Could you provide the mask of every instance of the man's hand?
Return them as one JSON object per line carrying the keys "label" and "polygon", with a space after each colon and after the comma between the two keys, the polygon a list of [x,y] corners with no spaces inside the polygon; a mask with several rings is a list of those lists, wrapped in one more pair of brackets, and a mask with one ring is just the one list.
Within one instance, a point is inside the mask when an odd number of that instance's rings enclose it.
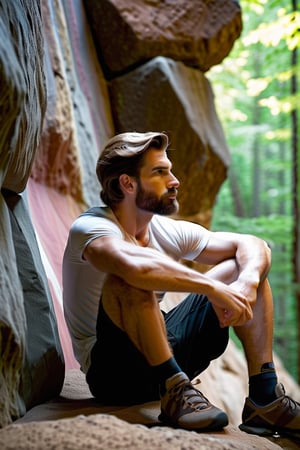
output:
{"label": "man's hand", "polygon": [[240,326],[253,318],[253,314],[252,309],[256,299],[256,289],[247,289],[237,281],[236,281],[230,285],[225,285],[222,283],[216,282],[217,291],[213,295],[209,295],[209,300],[210,300],[218,318],[220,325],[222,328],[230,326]]}

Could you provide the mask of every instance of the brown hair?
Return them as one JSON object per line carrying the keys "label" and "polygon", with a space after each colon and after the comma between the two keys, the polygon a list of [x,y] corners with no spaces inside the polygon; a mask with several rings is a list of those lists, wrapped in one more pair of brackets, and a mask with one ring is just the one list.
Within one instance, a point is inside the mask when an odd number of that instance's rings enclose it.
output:
{"label": "brown hair", "polygon": [[148,132],[144,133],[132,132],[127,132],[115,136],[108,141],[98,159],[96,167],[96,171],[98,179],[102,187],[100,194],[101,198],[106,205],[111,206],[121,201],[124,196],[119,184],[119,179],[120,175],[125,174],[138,178],[140,168],[142,164],[144,153],[150,148],[156,148],[160,150],[166,150],[168,146],[169,142],[168,136],[164,133],[156,132]]}

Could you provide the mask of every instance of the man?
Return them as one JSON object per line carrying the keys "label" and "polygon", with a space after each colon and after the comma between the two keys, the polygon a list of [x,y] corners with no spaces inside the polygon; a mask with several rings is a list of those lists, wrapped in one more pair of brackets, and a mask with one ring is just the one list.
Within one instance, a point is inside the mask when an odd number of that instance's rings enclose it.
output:
{"label": "man", "polygon": [[[77,218],[71,228],[63,263],[63,283],[65,315],[72,339],[75,354],[84,372],[92,394],[103,404],[130,404],[161,399],[161,421],[171,426],[200,431],[219,430],[228,424],[227,414],[210,403],[192,384],[191,380],[207,368],[211,360],[223,354],[228,342],[228,327],[233,326],[243,345],[249,370],[249,393],[243,412],[241,429],[249,433],[262,434],[282,433],[300,435],[300,405],[286,395],[282,385],[278,384],[272,355],[273,321],[272,293],[267,278],[271,262],[270,250],[265,242],[253,236],[209,231],[199,225],[166,217],[178,212],[177,193],[179,182],[172,172],[172,166],[167,154],[168,138],[165,133],[124,133],[111,138],[97,161],[97,175],[102,188],[101,197],[106,206],[92,208]],[[160,310],[160,300],[166,291],[191,293],[177,306],[166,314]],[[181,263],[185,259],[214,266],[203,275]]]}

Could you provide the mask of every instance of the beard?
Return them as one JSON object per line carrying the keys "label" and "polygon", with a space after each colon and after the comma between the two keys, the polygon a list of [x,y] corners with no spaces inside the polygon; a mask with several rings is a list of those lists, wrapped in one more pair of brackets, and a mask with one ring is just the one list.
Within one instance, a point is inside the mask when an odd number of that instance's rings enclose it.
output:
{"label": "beard", "polygon": [[177,192],[176,188],[172,188],[167,191],[167,193],[159,197],[153,192],[148,192],[144,190],[138,181],[138,187],[136,199],[136,205],[139,209],[156,214],[163,215],[170,215],[178,212],[178,203],[176,199],[170,199],[169,196]]}

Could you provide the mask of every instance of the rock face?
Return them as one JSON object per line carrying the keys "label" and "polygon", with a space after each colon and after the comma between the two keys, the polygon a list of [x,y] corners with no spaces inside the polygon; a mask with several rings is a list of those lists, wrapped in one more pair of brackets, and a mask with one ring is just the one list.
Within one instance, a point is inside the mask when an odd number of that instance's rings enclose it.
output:
{"label": "rock face", "polygon": [[170,134],[173,149],[172,156],[174,171],[181,181],[179,196],[182,217],[210,226],[212,207],[219,189],[225,179],[229,162],[229,153],[219,120],[214,109],[213,93],[210,84],[204,74],[211,66],[222,61],[229,52],[242,29],[241,11],[237,2],[231,0],[215,1],[145,1],[105,0],[96,2],[84,0],[85,6],[104,73],[110,81],[108,86],[115,129],[119,132],[131,130],[141,131],[156,130],[164,130]]}
{"label": "rock face", "polygon": [[[180,215],[209,227],[212,209],[217,191],[225,178],[229,160],[229,152],[213,101],[213,90],[204,72],[225,58],[241,31],[241,12],[237,2],[197,0],[193,1],[118,0],[84,1],[91,26],[86,18],[82,0],[62,1],[1,0],[0,9],[0,246],[0,426],[4,427],[31,407],[58,395],[61,389],[65,370],[77,368],[63,315],[61,285],[61,260],[70,224],[81,211],[99,201],[99,187],[95,175],[95,162],[106,140],[117,132],[128,130],[165,130],[170,134],[174,157],[174,167],[182,183]],[[222,400],[226,408],[240,404],[247,388],[244,376],[237,390],[237,363],[234,357],[231,363],[222,364],[206,375],[213,383],[210,394],[228,393]],[[171,443],[174,449],[177,433],[153,431],[146,437],[148,430],[137,427],[131,429],[105,417],[85,422],[87,434],[99,425],[107,432],[108,441],[116,436],[115,429],[125,427],[127,435],[142,434],[147,449],[159,435],[165,449]],[[28,440],[33,449],[40,443],[40,430],[53,433],[56,423],[26,430],[33,438]],[[81,419],[56,425],[62,434],[64,430],[80,429]],[[3,430],[9,438],[20,426],[11,425]],[[134,449],[137,441],[133,436],[130,444]],[[212,441],[208,436],[204,444],[210,446]],[[15,442],[12,437],[6,444],[14,446]],[[232,420],[237,421],[232,410]]]}
{"label": "rock face", "polygon": [[[73,9],[76,2],[66,2],[67,18],[63,8],[50,1],[42,1],[41,6],[44,28],[46,53],[44,67],[47,86],[47,108],[43,125],[43,130],[31,174],[32,179],[39,184],[52,188],[64,195],[68,195],[74,199],[77,204],[91,204],[98,200],[98,194],[99,188],[94,176],[96,160],[98,156],[100,147],[112,130],[106,86],[103,86],[100,69],[90,42],[88,30],[79,35],[79,25],[76,21],[80,16],[80,27],[88,26],[81,18],[82,11],[78,5],[76,11]],[[70,22],[66,22],[68,16]]]}
{"label": "rock face", "polygon": [[91,23],[95,38],[104,69],[108,71],[109,75],[127,71],[129,67],[135,67],[159,55],[182,61],[191,66],[197,67],[203,72],[222,61],[228,54],[242,30],[241,12],[238,2],[230,0],[214,0],[210,1],[200,0],[104,0],[100,1],[84,0],[88,16]]}
{"label": "rock face", "polygon": [[[1,24],[0,29],[1,50],[0,55],[0,179],[1,183],[0,206],[1,225],[0,242],[1,249],[0,260],[0,425],[6,424],[40,401],[45,401],[58,393],[62,385],[64,372],[63,357],[57,333],[57,326],[46,276],[40,257],[31,220],[23,198],[17,194],[24,190],[30,174],[42,128],[42,121],[46,107],[46,96],[43,63],[43,39],[41,15],[38,3],[15,1],[0,3]],[[36,316],[41,326],[37,326]],[[54,378],[52,372],[56,365]]]}
{"label": "rock face", "polygon": [[252,450],[256,448],[260,450],[280,450],[277,445],[256,436],[250,436],[243,440],[243,433],[233,429],[229,435],[222,433],[218,435],[206,434],[199,434],[182,430],[176,430],[165,427],[157,427],[149,429],[143,425],[130,424],[113,416],[105,414],[98,414],[90,417],[80,416],[76,418],[60,420],[55,422],[35,422],[22,425],[11,425],[0,432],[0,443],[5,450],[14,450],[19,447],[25,450],[40,450],[42,445],[43,450],[58,450],[62,449],[69,450],[91,449],[100,450],[114,449],[147,450],[157,449],[170,450],[179,450],[183,449],[196,450]]}
{"label": "rock face", "polygon": [[113,79],[109,84],[112,106],[112,112],[116,126],[119,131],[125,131],[129,129],[140,131],[162,129],[170,133],[172,151],[171,155],[174,172],[181,182],[179,191],[180,215],[209,226],[211,212],[217,193],[226,176],[226,168],[229,164],[230,158],[224,135],[214,107],[213,94],[210,84],[203,73],[180,62],[176,62],[168,58],[158,57],[124,75]]}
{"label": "rock face", "polygon": [[43,34],[40,10],[37,2],[33,5],[18,0],[14,2],[1,2],[1,32],[0,72],[1,82],[0,87],[1,109],[0,151],[1,163],[1,187],[19,193],[24,190],[29,177],[41,131],[43,118],[46,108],[46,95],[43,62]]}

